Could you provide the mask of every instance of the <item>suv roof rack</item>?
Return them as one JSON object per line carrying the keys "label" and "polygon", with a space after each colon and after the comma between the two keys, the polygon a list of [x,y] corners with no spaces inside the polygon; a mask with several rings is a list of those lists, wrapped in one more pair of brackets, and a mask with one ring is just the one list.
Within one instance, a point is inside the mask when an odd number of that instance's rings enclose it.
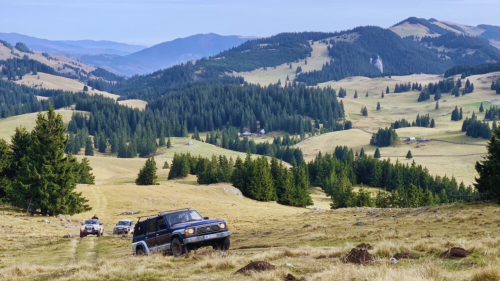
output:
{"label": "suv roof rack", "polygon": [[141,218],[146,218],[144,217],[152,218],[168,213],[179,211],[188,210],[190,210],[190,208],[181,208],[183,209],[171,210],[166,211],[158,212],[158,214],[151,215],[147,215],[138,217],[138,219],[137,223],[139,223],[141,220]]}

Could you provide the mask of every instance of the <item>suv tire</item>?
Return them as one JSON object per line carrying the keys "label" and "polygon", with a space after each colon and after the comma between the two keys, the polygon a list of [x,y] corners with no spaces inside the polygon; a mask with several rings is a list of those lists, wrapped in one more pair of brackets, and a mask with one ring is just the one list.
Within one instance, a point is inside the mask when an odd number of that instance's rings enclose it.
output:
{"label": "suv tire", "polygon": [[229,250],[230,246],[230,239],[229,237],[225,237],[217,242],[218,243],[212,246],[214,250],[220,250],[225,251]]}
{"label": "suv tire", "polygon": [[171,251],[174,257],[179,257],[185,254],[186,252],[186,247],[178,237],[175,237],[172,242]]}
{"label": "suv tire", "polygon": [[97,233],[97,237],[100,237],[101,236],[101,232],[99,230]]}
{"label": "suv tire", "polygon": [[145,255],[145,253],[142,247],[141,246],[138,250],[137,248],[136,254],[137,256],[141,256]]}
{"label": "suv tire", "polygon": [[80,233],[80,238],[84,238],[86,236],[82,233]]}

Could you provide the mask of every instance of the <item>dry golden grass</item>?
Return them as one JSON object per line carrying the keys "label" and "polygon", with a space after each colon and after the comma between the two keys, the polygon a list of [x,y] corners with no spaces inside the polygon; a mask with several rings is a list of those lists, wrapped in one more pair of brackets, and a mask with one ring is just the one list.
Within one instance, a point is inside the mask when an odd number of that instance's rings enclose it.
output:
{"label": "dry golden grass", "polygon": [[[79,81],[64,77],[42,73],[41,72],[36,75],[29,74],[23,75],[23,79],[15,81],[15,83],[26,86],[41,89],[39,88],[48,89],[55,89],[67,91],[78,92],[82,92],[85,85]],[[115,100],[120,96],[106,92],[105,91],[93,90],[90,87],[87,93],[91,95],[101,95]]]}
{"label": "dry golden grass", "polygon": [[[29,132],[35,127],[35,123],[36,119],[38,113],[30,113],[26,114],[0,119],[0,139],[3,139],[10,143],[11,136],[15,133],[14,132],[17,127],[24,126]],[[71,119],[73,113],[79,111],[69,110],[56,110],[57,113],[61,114],[64,123],[68,123]]]}
{"label": "dry golden grass", "polygon": [[307,72],[315,70],[320,70],[325,63],[330,61],[330,57],[328,55],[327,45],[318,42],[314,42],[314,45],[311,46],[313,50],[310,57],[307,58],[307,64],[305,64],[305,59],[299,61],[298,63],[292,61],[292,70],[286,63],[278,66],[276,68],[270,67],[265,70],[262,68],[248,72],[242,72],[234,73],[232,75],[244,77],[246,82],[257,84],[264,86],[277,83],[279,79],[283,85],[286,81],[287,74],[291,82],[295,78],[297,66],[301,66],[303,72]]}
{"label": "dry golden grass", "polygon": [[144,110],[146,107],[147,106],[147,102],[142,100],[136,99],[132,99],[128,100],[124,100],[118,101],[119,104],[128,106],[132,108],[136,108],[142,110]]}

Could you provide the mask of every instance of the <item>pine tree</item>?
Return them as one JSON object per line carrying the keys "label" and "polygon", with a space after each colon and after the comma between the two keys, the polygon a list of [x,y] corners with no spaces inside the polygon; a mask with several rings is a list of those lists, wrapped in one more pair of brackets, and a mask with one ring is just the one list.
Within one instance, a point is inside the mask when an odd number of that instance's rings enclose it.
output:
{"label": "pine tree", "polygon": [[377,102],[377,105],[376,110],[379,111],[381,109],[380,102]]}
{"label": "pine tree", "polygon": [[169,169],[170,167],[169,162],[168,164],[168,160],[166,161],[165,161],[163,166],[162,169]]}
{"label": "pine tree", "polygon": [[445,188],[444,190],[443,188],[440,194],[440,202],[443,204],[448,204],[449,202],[449,200],[447,196]]}
{"label": "pine tree", "polygon": [[107,148],[107,142],[106,138],[104,134],[104,132],[100,132],[102,133],[99,133],[98,144],[98,151],[101,153],[105,153]]}
{"label": "pine tree", "polygon": [[358,97],[358,93],[359,92],[355,91],[354,98],[357,99]]}
{"label": "pine tree", "polygon": [[360,160],[361,159],[365,157],[365,152],[363,147],[362,146],[359,156]]}
{"label": "pine tree", "polygon": [[[55,112],[53,107],[49,103],[49,112],[38,114],[35,127],[31,133],[25,154],[21,157],[16,176],[15,182],[9,189],[12,205],[25,209],[31,213],[39,209],[43,215],[73,214],[91,210],[87,200],[74,191],[78,180],[79,165],[75,164],[76,160],[71,161],[64,153],[66,142],[65,133],[66,129],[61,116]],[[19,143],[14,145],[19,147]]]}
{"label": "pine tree", "polygon": [[365,97],[369,97],[369,93],[367,92],[365,96]]}
{"label": "pine tree", "polygon": [[89,136],[86,141],[85,151],[85,155],[88,156],[93,156],[94,154],[94,149],[91,138]]}
{"label": "pine tree", "polygon": [[375,159],[379,159],[381,156],[379,148],[377,147],[375,151],[374,156]]}
{"label": "pine tree", "polygon": [[390,93],[389,86],[387,86],[386,91],[387,94]]}
{"label": "pine tree", "polygon": [[141,169],[135,182],[138,185],[157,185],[157,176],[156,172],[157,170],[156,163],[153,156],[152,158],[148,158],[143,168]]}
{"label": "pine tree", "polygon": [[407,159],[409,159],[413,158],[412,155],[411,151],[409,150],[406,156]]}
{"label": "pine tree", "polygon": [[384,96],[384,92],[382,91],[381,97],[383,100]]}
{"label": "pine tree", "polygon": [[170,138],[169,136],[166,146],[168,147],[166,148],[171,148],[172,145],[171,144]]}
{"label": "pine tree", "polygon": [[479,108],[479,112],[481,113],[485,112],[484,111],[483,103],[481,103]]}
{"label": "pine tree", "polygon": [[200,141],[201,140],[200,137],[199,133],[196,126],[195,126],[194,130],[193,139]]}
{"label": "pine tree", "polygon": [[435,110],[438,110],[439,108],[439,103],[440,102],[436,101]]}
{"label": "pine tree", "polygon": [[430,128],[434,128],[435,126],[435,121],[436,120],[432,119],[430,124]]}
{"label": "pine tree", "polygon": [[500,202],[500,130],[494,130],[491,138],[487,145],[488,155],[480,162],[476,162],[475,168],[479,175],[474,185],[477,190],[482,193],[487,193],[489,198],[497,202]]}
{"label": "pine tree", "polygon": [[277,197],[275,188],[273,186],[273,181],[269,167],[267,157],[263,156],[255,160],[255,164],[253,166],[253,171],[252,176],[250,179],[250,184],[247,190],[249,197],[259,201],[277,201]]}
{"label": "pine tree", "polygon": [[93,170],[87,158],[85,157],[84,157],[79,165],[80,169],[78,175],[80,178],[78,182],[78,183],[83,184],[94,184],[95,182],[95,178],[91,172]]}

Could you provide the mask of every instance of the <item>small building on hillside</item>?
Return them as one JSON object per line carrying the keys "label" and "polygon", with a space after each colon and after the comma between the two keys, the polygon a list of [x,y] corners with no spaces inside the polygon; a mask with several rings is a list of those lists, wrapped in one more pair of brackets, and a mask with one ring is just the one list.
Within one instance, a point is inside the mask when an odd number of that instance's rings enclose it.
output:
{"label": "small building on hillside", "polygon": [[408,137],[406,140],[406,141],[411,142],[415,141],[417,139],[414,137]]}
{"label": "small building on hillside", "polygon": [[263,128],[260,132],[261,135],[264,135],[266,133],[264,129]]}
{"label": "small building on hillside", "polygon": [[252,136],[252,133],[248,132],[244,132],[240,135],[244,137]]}
{"label": "small building on hillside", "polygon": [[190,141],[185,145],[191,146],[194,144],[192,143],[194,142]]}
{"label": "small building on hillside", "polygon": [[419,137],[418,142],[427,142],[431,140],[428,138],[420,138]]}

